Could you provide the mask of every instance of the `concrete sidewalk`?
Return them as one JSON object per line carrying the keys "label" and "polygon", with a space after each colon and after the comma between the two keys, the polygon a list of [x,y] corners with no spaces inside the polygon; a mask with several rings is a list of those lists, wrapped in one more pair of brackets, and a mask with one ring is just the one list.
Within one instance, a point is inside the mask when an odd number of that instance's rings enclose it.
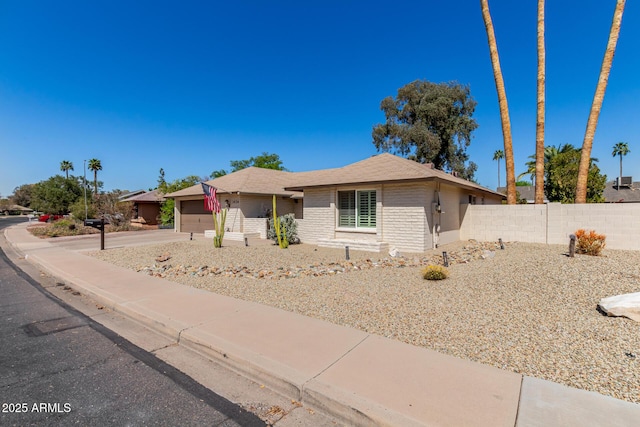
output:
{"label": "concrete sidewalk", "polygon": [[234,299],[126,270],[32,236],[23,224],[5,229],[5,237],[20,254],[80,292],[187,347],[221,363],[244,375],[310,407],[329,414],[350,425],[435,426],[630,426],[640,425],[640,405],[471,362],[348,328],[251,302]]}

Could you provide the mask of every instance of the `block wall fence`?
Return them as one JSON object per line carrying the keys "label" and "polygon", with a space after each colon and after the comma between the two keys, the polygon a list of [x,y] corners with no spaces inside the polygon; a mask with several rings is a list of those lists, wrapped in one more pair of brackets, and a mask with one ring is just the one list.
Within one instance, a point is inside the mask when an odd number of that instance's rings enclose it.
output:
{"label": "block wall fence", "polygon": [[553,244],[568,244],[570,235],[579,229],[594,230],[601,234],[605,234],[607,248],[614,249],[640,250],[640,203],[588,204],[570,204],[551,203],[542,205],[460,205],[461,222],[460,231],[460,240],[475,239],[479,241],[492,241],[502,238],[504,242],[514,241]]}

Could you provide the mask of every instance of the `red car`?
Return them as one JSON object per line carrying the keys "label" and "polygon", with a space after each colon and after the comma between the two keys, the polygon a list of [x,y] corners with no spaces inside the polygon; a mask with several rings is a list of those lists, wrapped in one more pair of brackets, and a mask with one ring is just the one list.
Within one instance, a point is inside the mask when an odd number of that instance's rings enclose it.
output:
{"label": "red car", "polygon": [[65,215],[60,215],[44,214],[46,215],[41,215],[38,219],[39,222],[46,222],[58,220],[63,218],[64,216]]}

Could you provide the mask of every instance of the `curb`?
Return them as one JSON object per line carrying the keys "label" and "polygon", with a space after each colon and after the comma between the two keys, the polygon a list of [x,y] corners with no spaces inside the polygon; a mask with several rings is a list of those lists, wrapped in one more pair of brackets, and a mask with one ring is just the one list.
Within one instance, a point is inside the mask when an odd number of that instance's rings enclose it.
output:
{"label": "curb", "polygon": [[[207,298],[203,304],[192,304],[212,293],[194,288],[186,289],[165,279],[146,277],[130,290],[127,285],[135,273],[124,269],[118,270],[100,261],[85,262],[78,258],[63,258],[68,250],[60,248],[61,253],[50,250],[56,246],[39,239],[30,239],[19,245],[7,238],[9,228],[4,231],[4,238],[15,253],[99,303],[186,348],[286,397],[295,399],[348,425],[366,426],[481,425],[528,426],[535,425],[606,425],[633,426],[640,417],[640,405],[591,392],[573,388],[453,357],[316,319],[221,295]],[[95,281],[91,282],[71,274],[74,267],[89,264]],[[290,340],[281,349],[270,335],[274,332]],[[377,381],[384,385],[385,390],[369,390]],[[55,263],[66,262],[67,272]],[[183,307],[175,307],[178,296]]]}

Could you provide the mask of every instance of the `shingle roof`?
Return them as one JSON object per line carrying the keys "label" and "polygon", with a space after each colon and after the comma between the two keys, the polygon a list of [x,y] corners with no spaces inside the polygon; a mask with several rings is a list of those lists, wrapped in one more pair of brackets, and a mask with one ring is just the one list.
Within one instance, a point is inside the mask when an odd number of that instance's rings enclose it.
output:
{"label": "shingle roof", "polygon": [[[420,163],[387,153],[383,153],[340,168],[328,169],[304,172],[290,172],[250,167],[206,182],[217,188],[219,192],[227,193],[272,194],[296,197],[301,197],[305,188],[339,185],[362,184],[424,180],[434,180],[503,197],[504,195],[474,183]],[[197,184],[191,187],[165,195],[170,198],[190,196],[198,196],[203,194],[201,185]]]}
{"label": "shingle roof", "polygon": [[363,184],[425,180],[434,180],[497,195],[504,197],[504,195],[474,183],[420,163],[387,153],[383,153],[340,168],[307,172],[299,175],[295,184],[285,189],[292,190],[300,190],[315,187],[351,184]]}
{"label": "shingle roof", "polygon": [[7,209],[4,209],[10,211],[15,211],[32,212],[33,210],[34,209],[24,207],[19,205],[13,204]]}
{"label": "shingle roof", "polygon": [[603,194],[606,202],[640,202],[640,182],[633,182],[631,187],[620,186],[619,188],[615,185],[615,181],[610,181],[612,182],[607,182]]}
{"label": "shingle roof", "polygon": [[153,191],[146,192],[139,194],[135,194],[131,196],[123,198],[119,201],[124,202],[157,202],[159,203],[164,201],[165,197],[157,190],[151,190]]}
{"label": "shingle roof", "polygon": [[146,192],[144,189],[140,189],[138,190],[132,191],[122,194],[118,197],[121,201],[125,199],[127,199],[136,195],[142,194]]}
{"label": "shingle roof", "polygon": [[[207,184],[214,186],[222,193],[259,194],[298,197],[302,194],[297,191],[285,190],[283,187],[293,185],[297,173],[254,167],[250,167],[207,181]],[[171,198],[187,196],[199,196],[203,194],[201,183],[166,195]]]}
{"label": "shingle roof", "polygon": [[[526,186],[516,186],[516,190],[520,197],[520,199],[525,199],[529,203],[534,203],[535,199],[535,186],[531,185]],[[507,187],[498,187],[497,190],[500,193],[506,195],[507,191]],[[548,201],[545,194],[544,198],[544,202],[547,203]]]}
{"label": "shingle roof", "polygon": [[[520,193],[520,198],[528,200],[535,200],[535,187],[533,186],[516,186],[516,191]],[[506,186],[504,192],[506,193]]]}

